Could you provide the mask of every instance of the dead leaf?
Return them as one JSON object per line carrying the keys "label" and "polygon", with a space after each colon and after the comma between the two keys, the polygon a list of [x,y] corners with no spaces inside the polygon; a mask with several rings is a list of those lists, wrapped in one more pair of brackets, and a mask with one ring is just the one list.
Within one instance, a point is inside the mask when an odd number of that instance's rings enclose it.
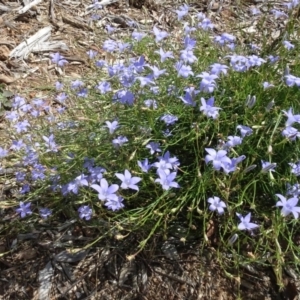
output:
{"label": "dead leaf", "polygon": [[10,84],[16,81],[16,79],[9,76],[3,75],[5,74],[0,74],[0,83]]}
{"label": "dead leaf", "polygon": [[7,46],[3,45],[1,46],[0,47],[0,60],[4,61],[8,59],[10,52],[10,51]]}
{"label": "dead leaf", "polygon": [[29,248],[31,249],[26,249],[21,251],[16,255],[16,259],[21,260],[29,260],[34,258],[35,256],[36,258],[37,253],[35,249],[33,248]]}

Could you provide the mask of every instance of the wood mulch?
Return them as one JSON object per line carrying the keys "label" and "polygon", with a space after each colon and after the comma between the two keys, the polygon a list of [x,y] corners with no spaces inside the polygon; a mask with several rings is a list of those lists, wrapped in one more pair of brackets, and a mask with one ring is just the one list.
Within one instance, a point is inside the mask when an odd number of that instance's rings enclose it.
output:
{"label": "wood mulch", "polygon": [[[83,223],[63,220],[58,224],[49,225],[42,223],[32,231],[21,234],[12,230],[8,232],[3,230],[5,220],[0,222],[0,299],[97,299],[118,300],[133,299],[196,299],[253,299],[257,300],[280,299],[300,299],[298,290],[299,276],[290,270],[283,275],[285,288],[280,292],[272,268],[247,265],[237,267],[230,265],[230,258],[220,260],[220,256],[212,245],[204,247],[201,238],[184,243],[171,235],[165,240],[158,236],[153,238],[145,249],[137,254],[139,237],[134,232],[123,239],[121,233],[106,238],[84,250],[102,231],[98,228],[92,228]],[[48,96],[56,81],[62,76],[71,79],[82,78],[87,74],[92,74],[93,68],[87,57],[86,52],[91,49],[99,51],[99,58],[107,59],[109,55],[101,49],[101,44],[107,37],[105,26],[110,24],[118,28],[115,34],[119,38],[125,37],[133,30],[128,24],[134,20],[138,29],[152,28],[153,24],[170,31],[176,27],[176,16],[173,11],[182,1],[135,0],[111,2],[104,0],[105,5],[99,12],[101,18],[97,21],[91,20],[94,13],[91,9],[92,2],[64,0],[60,1],[51,0],[44,1],[34,0],[35,5],[31,7],[32,1],[26,1],[22,4],[12,1],[0,1],[0,81],[13,93],[25,96],[29,99]],[[239,39],[246,43],[248,35],[256,31],[257,23],[250,13],[250,7],[259,7],[262,11],[271,5],[275,8],[282,4],[271,1],[240,1],[243,5],[238,5],[238,1],[222,0],[224,1],[188,1],[194,10],[205,12],[216,25],[216,32],[226,32],[234,33],[232,29],[242,29]],[[49,54],[58,51],[70,61],[63,74],[51,64]],[[47,38],[27,49],[29,38],[49,26],[43,36]],[[281,25],[271,24],[275,39],[280,33]],[[0,203],[6,196],[2,193]],[[0,208],[0,219],[4,217]],[[104,230],[110,224],[103,224]],[[224,261],[228,261],[227,266],[223,265]],[[25,48],[20,46],[25,41]]]}

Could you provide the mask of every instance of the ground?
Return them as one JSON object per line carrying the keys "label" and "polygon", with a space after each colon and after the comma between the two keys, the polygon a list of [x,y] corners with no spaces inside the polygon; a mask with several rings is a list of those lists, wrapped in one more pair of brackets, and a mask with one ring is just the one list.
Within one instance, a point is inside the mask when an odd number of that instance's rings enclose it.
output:
{"label": "ground", "polygon": [[[231,265],[230,254],[218,252],[213,230],[207,233],[209,241],[204,244],[203,237],[195,235],[192,239],[184,241],[173,232],[163,236],[156,235],[141,252],[138,247],[140,239],[139,233],[117,232],[107,234],[106,239],[86,247],[101,233],[109,228],[109,224],[104,222],[97,228],[92,227],[83,222],[62,219],[51,225],[44,223],[39,224],[31,231],[21,233],[12,231],[8,232],[3,230],[5,222],[10,222],[0,209],[0,299],[152,299],[265,299],[298,299],[298,277],[287,269],[283,276],[283,290],[277,284],[275,275],[266,258],[265,267],[247,264],[238,266]],[[14,12],[7,12],[4,7],[19,7],[19,3],[3,1],[0,7],[0,65],[1,71],[0,80],[5,88],[15,94],[20,94],[30,99],[48,95],[50,100],[55,82],[62,76],[72,79],[83,78],[84,74],[92,74],[93,66],[85,53],[91,49],[98,51],[103,58],[112,59],[101,48],[101,44],[107,37],[105,26],[109,24],[116,26],[120,37],[128,35],[132,29],[127,25],[127,21],[136,21],[139,28],[151,27],[155,24],[169,31],[175,30],[177,16],[173,14],[174,3],[170,0],[160,2],[153,0],[131,0],[127,3],[119,1],[105,6],[101,14],[102,18],[97,22],[92,22],[88,7],[92,3],[85,3],[73,1],[54,1],[40,2],[24,14],[19,15]],[[239,3],[232,1],[213,2],[201,1],[189,1],[192,7],[209,15],[217,26],[215,30],[221,32],[238,22],[250,30],[249,15],[249,8],[261,4],[257,2],[247,1]],[[69,61],[64,74],[60,74],[50,63],[49,54],[55,51],[30,51],[26,57],[9,58],[9,54],[15,47],[41,29],[51,25],[51,41],[62,42],[69,50],[53,49],[61,52]],[[1,183],[0,202],[13,194],[11,186]],[[69,249],[83,249],[78,252],[73,252]],[[185,227],[184,221],[180,226]]]}

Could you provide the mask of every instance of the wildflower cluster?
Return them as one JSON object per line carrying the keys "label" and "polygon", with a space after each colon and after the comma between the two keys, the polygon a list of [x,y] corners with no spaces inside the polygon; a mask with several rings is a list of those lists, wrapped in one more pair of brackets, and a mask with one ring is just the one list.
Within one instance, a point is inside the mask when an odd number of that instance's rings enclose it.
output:
{"label": "wildflower cluster", "polygon": [[[88,221],[99,215],[99,211],[125,217],[124,210],[135,220],[151,219],[163,214],[179,213],[187,208],[191,213],[198,208],[202,208],[204,218],[209,218],[216,214],[219,219],[230,216],[230,229],[253,231],[264,224],[258,212],[263,196],[271,208],[280,207],[282,217],[292,216],[298,218],[300,211],[298,200],[300,193],[299,183],[293,183],[300,174],[300,162],[297,152],[300,134],[297,127],[300,122],[300,115],[294,114],[300,107],[297,99],[283,100],[285,94],[299,93],[300,79],[287,71],[279,73],[279,62],[283,64],[282,52],[287,56],[297,47],[290,41],[284,39],[280,50],[272,55],[259,50],[265,45],[251,45],[251,51],[240,44],[235,36],[225,32],[217,35],[213,33],[214,24],[202,12],[196,16],[197,26],[185,22],[181,29],[181,39],[176,46],[166,42],[172,39],[172,34],[156,26],[152,27],[152,39],[144,32],[133,30],[130,43],[118,40],[117,29],[109,26],[105,29],[115,38],[106,40],[102,46],[103,50],[118,58],[111,63],[98,58],[98,53],[92,50],[87,51],[88,60],[96,66],[98,79],[90,81],[77,79],[70,82],[56,81],[54,99],[35,99],[28,101],[19,95],[14,96],[11,110],[5,115],[15,138],[9,146],[0,149],[0,156],[4,160],[12,155],[19,158],[21,167],[15,174],[22,201],[16,211],[22,218],[33,213],[36,208],[45,220],[55,213],[58,201],[52,203],[28,202],[29,196],[39,189],[51,194],[57,199],[68,199],[76,208],[79,218]],[[68,68],[67,60],[58,53],[53,53],[50,61],[60,68]],[[190,6],[184,5],[175,10],[179,23],[190,15]],[[289,17],[288,13],[272,10],[269,17],[281,20]],[[210,54],[205,60],[198,47],[204,41],[208,43]],[[287,10],[293,10],[298,4],[294,1],[287,5]],[[259,17],[261,11],[257,10],[252,14]],[[75,99],[74,108],[68,105]],[[249,82],[253,87],[249,90],[247,86]],[[282,128],[282,117],[286,118]],[[253,215],[256,221],[250,222]]]}

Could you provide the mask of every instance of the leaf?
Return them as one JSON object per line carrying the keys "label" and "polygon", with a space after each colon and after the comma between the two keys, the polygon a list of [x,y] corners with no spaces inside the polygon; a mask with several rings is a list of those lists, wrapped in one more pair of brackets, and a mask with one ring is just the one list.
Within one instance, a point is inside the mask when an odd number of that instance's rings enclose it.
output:
{"label": "leaf", "polygon": [[2,95],[5,97],[12,97],[14,95],[11,91],[7,90],[3,90]]}

